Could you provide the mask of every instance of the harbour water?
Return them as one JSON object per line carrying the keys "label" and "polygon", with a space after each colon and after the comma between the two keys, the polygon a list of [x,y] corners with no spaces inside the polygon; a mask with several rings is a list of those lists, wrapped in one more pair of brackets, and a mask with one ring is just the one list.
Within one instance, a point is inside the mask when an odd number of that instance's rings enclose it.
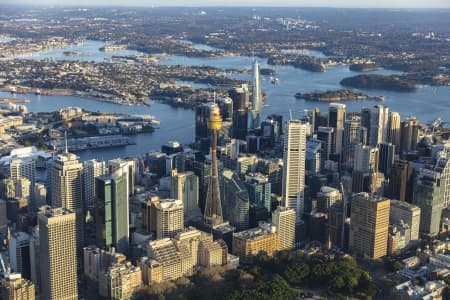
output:
{"label": "harbour water", "polygon": [[[194,112],[189,109],[174,108],[164,104],[149,100],[150,107],[134,106],[126,106],[70,96],[44,96],[26,95],[32,102],[26,105],[30,111],[52,111],[69,106],[77,106],[87,110],[94,111],[140,114],[151,114],[161,121],[160,128],[153,133],[137,135],[131,137],[137,144],[124,147],[92,150],[79,153],[81,159],[86,160],[91,158],[108,159],[120,156],[134,156],[143,154],[151,150],[159,150],[161,145],[170,140],[177,140],[183,143],[192,142],[194,137]],[[311,109],[317,106],[322,111],[327,111],[328,103],[321,103],[295,99],[293,94],[300,92],[323,91],[342,88],[339,83],[343,78],[356,75],[360,73],[350,71],[348,66],[335,66],[323,73],[316,73],[294,68],[289,66],[269,66],[266,59],[260,59],[261,67],[275,69],[279,84],[273,85],[267,76],[263,76],[263,89],[267,95],[263,116],[274,113],[283,115],[285,119],[289,117],[290,109],[295,117],[302,115],[305,109]],[[345,102],[348,111],[359,111],[364,107],[381,104],[388,106],[390,110],[400,112],[402,117],[415,116],[424,124],[440,116],[444,121],[450,120],[450,87],[420,87],[417,92],[407,93],[362,90],[372,96],[382,96],[386,99],[382,103],[375,101],[353,101]],[[106,53],[97,50],[105,44],[97,41],[87,41],[81,45],[47,51],[28,57],[34,59],[76,60],[101,61],[112,55],[125,55],[123,51]],[[165,61],[160,64],[197,65],[206,65],[229,69],[234,68],[250,68],[253,58],[246,56],[229,56],[214,58],[198,58],[178,56],[165,56]],[[89,54],[85,56],[69,57],[64,56],[63,51],[74,51]],[[249,80],[250,74],[228,73],[227,76]],[[377,70],[372,73],[385,74],[394,74],[399,72],[384,70]],[[0,97],[10,97],[10,93],[0,93]],[[126,55],[135,55],[141,53],[130,51]],[[319,52],[310,52],[309,55],[320,56]],[[188,82],[179,82],[183,84],[195,84]]]}

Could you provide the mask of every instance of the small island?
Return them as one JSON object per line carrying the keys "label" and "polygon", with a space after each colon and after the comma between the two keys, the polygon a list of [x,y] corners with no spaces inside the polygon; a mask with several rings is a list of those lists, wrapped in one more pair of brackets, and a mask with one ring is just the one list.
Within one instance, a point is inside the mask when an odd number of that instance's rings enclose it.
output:
{"label": "small island", "polygon": [[371,74],[369,75],[359,75],[352,77],[344,78],[340,83],[341,85],[356,88],[369,89],[384,90],[400,92],[413,92],[417,90],[417,88],[415,84],[405,79],[400,76],[392,75],[388,76]]}
{"label": "small island", "polygon": [[373,63],[357,63],[349,65],[349,69],[352,71],[359,72],[367,72],[382,69],[382,68]]}
{"label": "small island", "polygon": [[378,96],[371,96],[364,94],[360,92],[347,89],[342,89],[338,90],[333,90],[322,92],[298,93],[294,94],[297,99],[302,99],[310,101],[317,101],[334,102],[338,101],[361,100],[366,100],[383,101],[385,98]]}

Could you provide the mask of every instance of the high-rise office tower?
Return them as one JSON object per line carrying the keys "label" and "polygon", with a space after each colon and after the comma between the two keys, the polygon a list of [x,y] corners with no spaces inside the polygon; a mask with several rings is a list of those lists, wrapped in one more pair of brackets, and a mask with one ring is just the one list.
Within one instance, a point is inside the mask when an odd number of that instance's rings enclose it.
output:
{"label": "high-rise office tower", "polygon": [[276,210],[272,212],[272,223],[277,229],[279,237],[279,250],[292,250],[295,246],[295,229],[296,219],[295,210],[290,208],[278,206]]}
{"label": "high-rise office tower", "polygon": [[1,292],[2,299],[13,300],[35,300],[35,286],[32,282],[28,280],[23,278],[20,274],[16,273],[11,273],[6,276],[0,280]]}
{"label": "high-rise office tower", "polygon": [[208,187],[206,199],[204,215],[205,223],[211,226],[211,227],[215,227],[223,223],[222,207],[221,205],[220,192],[218,172],[217,157],[217,136],[218,132],[222,127],[222,121],[219,108],[215,103],[212,107],[208,127],[211,131],[211,174]]}
{"label": "high-rise office tower", "polygon": [[398,152],[400,148],[401,126],[401,115],[397,112],[390,112],[389,115],[388,128],[387,133],[388,131],[388,135],[387,142],[391,143],[396,146],[396,151]]}
{"label": "high-rise office tower", "polygon": [[290,120],[287,124],[284,140],[283,169],[282,200],[285,207],[293,208],[296,212],[296,216],[297,220],[300,220],[303,214],[304,210],[305,175],[306,153],[306,139],[307,125],[298,120]]}
{"label": "high-rise office tower", "polygon": [[177,199],[182,200],[184,208],[185,219],[190,219],[201,215],[199,204],[199,178],[192,172],[188,171],[188,172],[179,173],[176,171],[172,172],[171,182],[170,197],[173,199]]}
{"label": "high-rise office tower", "polygon": [[379,171],[383,173],[387,178],[391,173],[395,158],[395,145],[385,142],[383,142],[377,145],[379,153],[378,163]]}
{"label": "high-rise office tower", "polygon": [[321,165],[324,166],[326,160],[330,160],[330,156],[334,153],[335,153],[335,133],[334,128],[329,127],[325,127],[319,126],[317,132],[317,139],[321,141],[322,146],[321,159]]}
{"label": "high-rise office tower", "polygon": [[323,186],[317,194],[317,211],[320,212],[327,213],[329,208],[337,202],[342,201],[342,195],[339,190],[336,189],[331,187],[325,186]]}
{"label": "high-rise office tower", "polygon": [[282,160],[278,159],[279,160],[271,160],[273,161],[265,160],[258,160],[256,171],[268,176],[269,181],[271,184],[271,192],[281,196],[282,188],[282,173],[283,175],[282,168]]}
{"label": "high-rise office tower", "polygon": [[234,172],[230,170],[223,170],[220,182],[221,184],[220,189],[222,193],[222,205],[224,218],[238,231],[249,229],[249,209],[250,205],[249,194],[244,184]]}
{"label": "high-rise office tower", "polygon": [[320,140],[316,139],[308,138],[306,146],[306,170],[313,174],[319,174],[322,168],[321,154],[322,152],[322,143]]}
{"label": "high-rise office tower", "polygon": [[217,103],[219,106],[221,113],[222,119],[225,121],[232,121],[233,113],[233,101],[230,97],[227,97],[223,98],[219,98],[217,99]]}
{"label": "high-rise office tower", "polygon": [[377,148],[360,144],[355,147],[354,162],[354,170],[359,171],[366,173],[374,173],[378,172],[378,154],[379,152]]}
{"label": "high-rise office tower", "polygon": [[72,211],[62,208],[47,208],[44,210],[40,211],[38,216],[39,232],[40,254],[41,288],[41,299],[52,300],[58,300],[62,299],[73,300],[78,300],[77,275],[76,227],[76,214]]}
{"label": "high-rise office tower", "polygon": [[[345,236],[345,232],[342,227],[345,225],[345,221],[346,217],[344,211],[343,205],[344,205],[343,201],[334,203],[329,209],[328,212],[328,220],[326,228],[327,242],[329,246],[335,246],[339,247],[343,250],[346,249]],[[344,238],[344,241],[341,240]]]}
{"label": "high-rise office tower", "polygon": [[389,198],[402,201],[412,202],[412,193],[414,182],[413,183],[414,168],[410,165],[408,161],[400,160],[395,160],[392,169],[389,179],[389,185],[387,194]]}
{"label": "high-rise office tower", "polygon": [[79,260],[79,266],[81,266],[82,249],[84,245],[84,215],[83,210],[82,179],[82,165],[78,160],[77,156],[66,151],[65,153],[57,155],[52,163],[50,171],[51,185],[51,191],[52,207],[68,209],[74,211],[76,215],[76,231],[77,257]]}
{"label": "high-rise office tower", "polygon": [[245,184],[248,191],[249,197],[251,203],[260,205],[266,208],[269,213],[271,210],[271,184],[268,177],[260,173],[251,173],[246,175],[245,176]]}
{"label": "high-rise office tower", "polygon": [[383,257],[387,254],[388,230],[389,226],[390,200],[386,198],[379,197],[372,194],[364,193],[359,193],[354,195],[352,199],[351,212],[350,241],[350,248],[353,254],[361,256],[366,256],[373,259],[377,259]]}
{"label": "high-rise office tower", "polygon": [[361,114],[361,126],[367,128],[367,144],[374,147],[378,145],[377,144],[387,140],[387,132],[389,117],[389,110],[387,107],[380,105],[362,109]]}
{"label": "high-rise office tower", "polygon": [[390,224],[407,224],[410,230],[409,232],[409,236],[407,237],[410,242],[418,242],[419,238],[420,219],[421,211],[419,207],[415,205],[402,201],[395,200],[391,200],[390,220]]}
{"label": "high-rise office tower", "polygon": [[421,208],[420,226],[420,232],[422,235],[431,237],[435,236],[439,233],[439,229],[444,202],[444,188],[443,190],[444,183],[439,172],[425,169],[420,169],[415,182],[413,194],[413,203]]}
{"label": "high-rise office tower", "polygon": [[209,148],[210,140],[210,133],[208,129],[208,125],[211,107],[211,103],[204,103],[195,107],[195,141],[199,146],[199,150],[207,154]]}
{"label": "high-rise office tower", "polygon": [[335,138],[334,142],[335,146],[335,153],[340,155],[342,154],[343,140],[344,128],[344,124],[346,117],[346,108],[345,104],[337,103],[330,103],[329,107],[328,122],[328,127],[333,127],[335,134]]}
{"label": "high-rise office tower", "polygon": [[353,162],[355,150],[355,146],[360,143],[360,127],[361,127],[359,118],[355,118],[350,120],[346,120],[344,123],[343,146],[342,152],[343,152],[342,156],[342,160],[344,164],[348,167],[353,167]]}
{"label": "high-rise office tower", "polygon": [[282,135],[283,133],[283,119],[282,115],[274,114],[272,114],[267,117],[268,120],[276,122],[278,125],[278,130],[279,128],[278,135]]}
{"label": "high-rise office tower", "polygon": [[5,200],[0,199],[0,231],[1,233],[5,233],[7,230],[8,221],[7,216],[7,205]]}
{"label": "high-rise office tower", "polygon": [[30,249],[30,237],[27,233],[23,232],[16,232],[12,234],[10,239],[8,243],[8,250],[10,259],[10,263],[12,271],[19,273],[26,279],[31,279]]}
{"label": "high-rise office tower", "polygon": [[127,254],[129,249],[129,195],[128,190],[129,170],[126,165],[113,171],[112,173],[103,175],[95,178],[96,218],[96,232],[97,246],[102,248],[105,247],[114,246],[119,252]]}
{"label": "high-rise office tower", "polygon": [[[128,192],[130,196],[134,195],[134,191],[137,173],[137,163],[134,159],[130,159],[116,158],[117,159],[109,160],[108,163],[108,167],[109,173],[113,173],[115,170],[123,168],[127,168],[128,170]],[[166,173],[169,174],[169,172]]]}
{"label": "high-rise office tower", "polygon": [[249,96],[248,89],[246,85],[242,86],[242,87],[229,90],[229,95],[233,101],[233,118],[232,137],[236,139],[246,140],[248,125],[248,100]]}
{"label": "high-rise office tower", "polygon": [[95,159],[91,159],[93,160],[88,160],[83,162],[83,186],[84,202],[85,208],[91,208],[95,207],[95,178],[107,173],[106,165],[104,161],[99,161]]}
{"label": "high-rise office tower", "polygon": [[401,127],[400,152],[402,153],[406,153],[415,150],[417,145],[418,140],[418,136],[419,120],[415,118],[408,118],[408,119],[404,121],[401,123]]}
{"label": "high-rise office tower", "polygon": [[261,120],[261,111],[263,107],[262,98],[261,84],[260,71],[260,66],[256,58],[255,58],[252,65],[252,109],[251,114],[252,112],[252,128],[254,129],[259,128]]}
{"label": "high-rise office tower", "polygon": [[[9,162],[9,176],[14,182],[17,188],[18,183],[21,188],[25,188],[25,182],[19,182],[23,179],[27,179],[29,180],[27,197],[23,197],[31,200],[29,203],[32,211],[38,208],[37,207],[34,202],[33,199],[34,190],[30,188],[34,186],[36,178],[36,164],[33,158],[29,156],[22,156],[24,157],[17,156]],[[25,189],[19,189],[19,191],[16,191],[16,196],[21,197],[21,192]]]}
{"label": "high-rise office tower", "polygon": [[438,158],[438,159],[435,166],[435,171],[439,172],[444,183],[443,190],[443,202],[444,208],[447,208],[450,204],[450,155],[444,156],[446,155],[443,156]]}
{"label": "high-rise office tower", "polygon": [[45,184],[36,182],[33,188],[34,192],[34,202],[37,206],[38,207],[45,205],[46,205],[47,201],[47,188],[46,190]]}
{"label": "high-rise office tower", "polygon": [[22,177],[15,181],[15,191],[16,197],[28,200],[29,202],[33,200],[31,197],[31,189],[32,189],[30,180],[28,178]]}
{"label": "high-rise office tower", "polygon": [[156,218],[156,238],[160,239],[169,237],[172,238],[179,232],[183,230],[184,226],[184,212],[183,203],[181,200],[173,199],[162,199],[159,201],[155,202]]}

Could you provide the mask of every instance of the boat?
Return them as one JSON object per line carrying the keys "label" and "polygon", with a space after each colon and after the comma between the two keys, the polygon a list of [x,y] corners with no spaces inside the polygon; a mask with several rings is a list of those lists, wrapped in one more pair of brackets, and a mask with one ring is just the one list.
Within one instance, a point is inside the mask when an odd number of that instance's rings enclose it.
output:
{"label": "boat", "polygon": [[40,89],[36,89],[35,94],[36,95],[41,95],[41,90]]}
{"label": "boat", "polygon": [[276,85],[277,84],[279,83],[279,79],[277,78],[272,78],[271,81],[271,83]]}

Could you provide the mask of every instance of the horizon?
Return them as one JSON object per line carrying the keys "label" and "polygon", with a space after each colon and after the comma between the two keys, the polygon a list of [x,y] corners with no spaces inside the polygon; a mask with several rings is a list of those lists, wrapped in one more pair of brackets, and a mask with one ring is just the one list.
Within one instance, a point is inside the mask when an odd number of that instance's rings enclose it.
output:
{"label": "horizon", "polygon": [[450,2],[443,0],[434,0],[426,2],[416,0],[410,1],[401,0],[397,1],[392,1],[384,0],[365,2],[363,6],[360,1],[353,0],[339,1],[340,2],[325,0],[313,1],[309,0],[297,1],[285,0],[276,5],[271,1],[266,0],[258,1],[251,0],[241,1],[232,0],[226,3],[219,0],[208,1],[206,4],[201,1],[192,1],[188,3],[179,0],[165,1],[154,1],[150,2],[143,0],[132,0],[125,3],[121,0],[78,0],[80,1],[72,0],[67,1],[63,4],[57,0],[43,0],[37,3],[33,0],[0,0],[0,5],[24,6],[37,7],[80,7],[84,6],[93,7],[131,7],[154,8],[215,8],[229,8],[233,7],[252,8],[307,8],[362,9],[399,9],[403,10],[414,9],[450,9]]}

